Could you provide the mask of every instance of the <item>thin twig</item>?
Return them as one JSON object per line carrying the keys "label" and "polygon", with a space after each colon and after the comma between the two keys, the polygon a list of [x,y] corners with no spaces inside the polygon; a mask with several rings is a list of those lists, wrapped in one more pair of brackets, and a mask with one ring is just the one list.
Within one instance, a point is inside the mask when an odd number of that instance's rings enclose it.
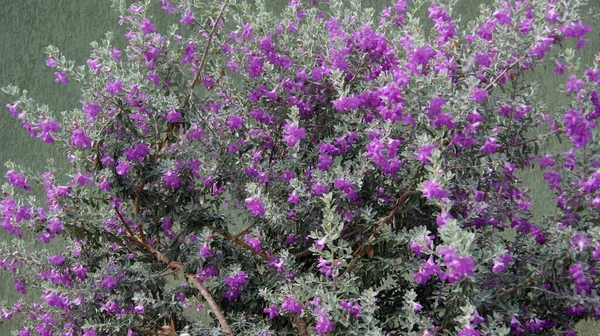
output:
{"label": "thin twig", "polygon": [[256,223],[253,223],[247,226],[239,232],[233,236],[234,239],[238,239],[243,235],[247,233],[255,224]]}
{"label": "thin twig", "polygon": [[223,18],[224,11],[228,4],[228,0],[226,0],[223,4],[217,19],[214,24],[208,38],[207,44],[202,57],[200,61],[199,67],[193,80],[190,85],[190,89],[184,101],[183,108],[185,110],[188,106],[190,97],[191,97],[193,90],[195,86],[199,81],[200,76],[202,72],[208,56],[213,38],[217,28],[219,21]]}
{"label": "thin twig", "polygon": [[493,88],[493,85],[497,83],[501,78],[505,76],[508,71],[509,71],[521,61],[521,59],[520,58],[516,60],[506,68],[497,76],[485,87],[485,91],[489,91],[488,92]]}
{"label": "thin twig", "polygon": [[299,316],[295,316],[293,319],[296,326],[298,330],[298,334],[301,336],[310,336],[309,332],[307,327]]}
{"label": "thin twig", "polygon": [[118,208],[114,207],[115,210],[119,218],[126,228],[130,239],[132,239],[142,248],[154,256],[157,260],[161,261],[171,269],[183,272],[188,281],[197,289],[206,301],[219,322],[224,333],[229,336],[233,336],[233,332],[226,319],[223,312],[205,286],[196,278],[194,274],[189,274],[185,273],[184,265],[182,263],[170,260],[166,255],[162,253],[152,246],[143,241],[132,232],[125,221]]}
{"label": "thin twig", "polygon": [[237,238],[216,227],[210,225],[206,223],[202,223],[205,227],[218,234],[224,238],[240,246],[249,251],[253,254],[258,256],[269,263],[270,259],[265,253],[255,251],[253,247]]}
{"label": "thin twig", "polygon": [[385,224],[390,222],[394,219],[396,214],[399,209],[415,191],[408,191],[399,196],[391,212],[385,217],[379,220],[378,225],[373,232],[370,237],[366,241],[362,243],[360,247],[353,253],[355,256],[352,260],[348,266],[340,276],[340,279],[350,272],[355,266],[368,246],[374,241],[383,228]]}

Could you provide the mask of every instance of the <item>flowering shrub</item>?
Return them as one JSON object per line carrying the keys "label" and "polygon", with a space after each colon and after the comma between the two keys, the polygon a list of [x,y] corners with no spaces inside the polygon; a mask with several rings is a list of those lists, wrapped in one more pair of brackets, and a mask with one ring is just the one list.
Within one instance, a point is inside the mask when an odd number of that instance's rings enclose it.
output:
{"label": "flowering shrub", "polygon": [[[600,153],[595,128],[600,109],[598,64],[582,70],[573,51],[584,46],[589,29],[577,14],[584,0],[499,0],[460,32],[450,1],[400,0],[376,15],[356,1],[291,1],[280,17],[268,14],[265,1],[258,1],[256,15],[246,3],[160,0],[160,6],[178,21],[166,32],[158,32],[146,10],[151,4],[114,1],[128,45],[124,51],[112,47],[113,34],[94,44],[87,65],[76,66],[50,45],[46,62],[61,85],[78,80],[83,86],[80,108],[58,116],[13,85],[2,89],[16,100],[6,108],[34,137],[63,148],[74,169],[65,183],[53,168],[38,174],[9,163],[1,203],[2,227],[16,238],[2,244],[0,266],[13,273],[15,291],[42,290],[39,303],[5,303],[2,317],[27,316],[18,335],[383,335],[481,335],[572,334],[578,320],[600,316],[600,227]],[[565,83],[562,90],[570,102],[558,117],[549,115],[526,74],[543,64],[552,64]],[[531,195],[516,173],[539,166],[557,208],[534,221]],[[29,250],[21,238],[29,236],[49,244],[60,236],[68,245],[61,254]],[[571,143],[566,153],[547,153],[537,150],[550,135]],[[416,12],[426,5],[433,30],[422,29]],[[29,194],[40,189],[46,197],[38,202]]]}

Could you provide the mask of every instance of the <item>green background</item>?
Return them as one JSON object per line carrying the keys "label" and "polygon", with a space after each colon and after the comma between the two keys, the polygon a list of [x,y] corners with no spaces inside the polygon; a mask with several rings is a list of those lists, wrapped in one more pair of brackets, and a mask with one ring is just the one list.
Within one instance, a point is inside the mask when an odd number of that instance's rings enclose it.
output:
{"label": "green background", "polygon": [[[31,96],[40,103],[48,104],[53,110],[58,112],[79,107],[79,85],[72,81],[67,87],[54,82],[53,70],[45,66],[45,48],[50,44],[55,45],[70,59],[79,64],[84,64],[90,49],[89,42],[102,39],[106,31],[113,30],[117,36],[117,47],[124,46],[123,34],[126,28],[118,25],[118,14],[110,7],[110,0],[0,0],[0,86],[13,84],[29,91]],[[66,166],[64,156],[52,147],[37,139],[31,139],[19,122],[11,117],[4,105],[12,102],[6,94],[0,94],[0,162],[10,161],[41,173],[48,159],[56,157],[58,166]],[[557,91],[566,78],[552,75],[552,67],[549,66],[531,75],[531,80],[538,83],[548,106],[548,113],[562,113],[557,108],[562,102]],[[537,170],[522,175],[530,184],[534,198],[534,207],[542,213],[548,212],[552,205],[550,201],[551,196],[543,192],[547,189]],[[461,0],[453,15],[462,15],[462,25],[479,13],[479,4],[491,2],[479,0]],[[19,298],[12,285],[12,277],[6,273],[0,273],[0,302],[5,301],[11,304]],[[595,55],[600,49],[600,33],[596,29],[587,36],[592,40],[581,54],[582,64],[591,64]],[[155,17],[158,28],[179,20],[163,14],[157,1],[153,1]],[[580,324],[581,335],[600,335],[593,323]],[[289,0],[265,0],[269,7],[276,12],[287,4]],[[375,7],[378,11],[392,1],[374,0],[364,0],[365,6]],[[0,325],[0,335],[7,335],[19,325],[12,321]],[[600,12],[600,0],[591,0],[587,10]],[[553,143],[548,146],[553,151],[561,149]],[[2,230],[0,240],[10,239]],[[39,293],[31,292],[29,298],[39,297]],[[1,165],[0,174],[4,175],[6,169]],[[422,23],[431,26],[426,18]],[[595,24],[588,19],[588,24]],[[54,246],[55,251],[60,247]]]}

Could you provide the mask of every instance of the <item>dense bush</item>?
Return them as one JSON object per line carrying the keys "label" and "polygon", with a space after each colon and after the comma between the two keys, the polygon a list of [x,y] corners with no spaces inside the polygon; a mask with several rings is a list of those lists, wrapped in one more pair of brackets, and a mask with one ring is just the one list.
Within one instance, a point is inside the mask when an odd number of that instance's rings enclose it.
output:
{"label": "dense bush", "polygon": [[[47,61],[58,83],[81,82],[81,108],[58,116],[13,85],[2,89],[16,100],[6,108],[34,137],[63,148],[74,170],[66,183],[53,168],[39,174],[10,164],[1,202],[3,228],[19,238],[2,245],[0,265],[14,274],[16,291],[42,290],[40,303],[5,303],[2,316],[26,315],[18,335],[379,335],[476,335],[573,334],[576,321],[600,315],[598,260],[600,256],[600,150],[595,128],[600,112],[600,69],[579,66],[574,50],[585,46],[588,28],[577,13],[584,0],[497,0],[494,8],[482,7],[481,16],[459,32],[450,1],[431,2],[400,0],[377,15],[356,1],[292,1],[279,18],[267,12],[268,1],[257,1],[257,11],[245,3],[201,1],[158,1],[177,23],[159,34],[147,12],[150,2],[129,4],[122,0],[113,3],[121,15],[119,24],[128,27],[126,51],[112,47],[113,34],[93,46],[87,65],[77,66],[50,46]],[[560,116],[551,116],[526,74],[546,63],[566,82],[562,90],[569,100]],[[539,166],[558,207],[533,222],[532,197],[517,172]],[[48,243],[61,236],[68,246],[60,255],[31,250],[20,240],[24,235]],[[539,146],[551,135],[571,142],[571,150],[561,154],[538,153]],[[45,192],[45,200],[37,201],[29,195],[34,188]],[[423,28],[422,20],[433,20],[431,32]],[[428,19],[417,16],[420,8],[428,9]]]}

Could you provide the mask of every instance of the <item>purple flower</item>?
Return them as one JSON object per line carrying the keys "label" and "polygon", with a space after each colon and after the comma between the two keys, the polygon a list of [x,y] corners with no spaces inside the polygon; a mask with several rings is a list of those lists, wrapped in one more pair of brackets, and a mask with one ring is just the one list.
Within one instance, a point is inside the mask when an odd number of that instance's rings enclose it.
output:
{"label": "purple flower", "polygon": [[145,34],[149,34],[155,32],[155,26],[151,23],[150,19],[147,18],[140,23],[140,27],[143,33]]}
{"label": "purple flower", "polygon": [[428,164],[430,163],[429,158],[431,157],[432,153],[432,152],[435,147],[434,145],[426,145],[422,147],[421,147],[417,150],[417,154],[415,158],[415,159],[420,161],[424,163],[424,164]]}
{"label": "purple flower", "polygon": [[554,73],[559,75],[563,75],[564,73],[565,67],[566,69],[566,64],[562,63],[558,61],[555,61],[555,66]]}
{"label": "purple flower", "polygon": [[321,250],[325,247],[326,239],[327,237],[325,236],[320,239],[315,241],[314,244],[317,249]]}
{"label": "purple flower", "polygon": [[475,265],[473,259],[470,257],[460,257],[456,252],[453,247],[449,246],[439,246],[437,251],[446,265],[446,273],[440,278],[451,283],[455,282],[464,276],[468,275],[473,276],[473,269]]}
{"label": "purple flower", "polygon": [[448,191],[442,188],[436,180],[432,180],[430,181],[425,181],[423,184],[422,192],[424,196],[428,199],[435,198],[439,200],[443,199],[449,195]]}
{"label": "purple flower", "polygon": [[481,335],[480,331],[476,330],[470,323],[471,322],[467,322],[467,323],[463,328],[460,332],[459,330],[458,336],[479,336]]}
{"label": "purple flower", "polygon": [[296,193],[296,190],[293,191],[293,192],[289,194],[287,201],[296,205],[300,204],[299,203],[299,198]]}
{"label": "purple flower", "polygon": [[283,299],[283,303],[281,305],[281,309],[291,313],[294,313],[301,316],[303,308],[293,297],[288,296]]}
{"label": "purple flower", "polygon": [[91,70],[96,71],[97,71],[101,68],[102,64],[99,59],[89,59],[88,58],[87,63]]}
{"label": "purple flower", "polygon": [[71,268],[71,271],[75,276],[81,280],[85,279],[87,276],[87,267],[86,269],[83,265],[79,265]]}
{"label": "purple flower", "polygon": [[548,167],[553,167],[555,164],[555,162],[551,155],[546,155],[543,157],[538,158],[538,163],[540,164],[540,168],[542,169],[546,169]]}
{"label": "purple flower", "polygon": [[63,228],[62,223],[59,219],[55,218],[50,218],[52,219],[48,220],[47,229],[52,233],[61,233]]}
{"label": "purple flower", "polygon": [[138,314],[143,314],[145,310],[144,307],[144,302],[140,301],[134,308],[134,312]]}
{"label": "purple flower", "polygon": [[165,183],[165,187],[166,186],[170,188],[176,189],[180,187],[182,183],[181,179],[178,176],[178,174],[174,172],[169,169],[162,175],[162,179]]}
{"label": "purple flower", "polygon": [[88,104],[87,103],[83,103],[83,111],[87,114],[89,118],[94,119],[95,119],[102,110],[102,107],[96,103],[92,103]]}
{"label": "purple flower", "polygon": [[16,291],[26,296],[27,292],[26,286],[24,282],[20,280],[15,280],[13,283],[14,286]]}
{"label": "purple flower", "polygon": [[68,83],[67,77],[66,76],[66,72],[54,72],[55,78],[56,76],[55,81],[57,83],[62,83],[63,85],[67,85]]}
{"label": "purple flower", "polygon": [[224,281],[226,284],[232,287],[238,288],[246,284],[247,282],[248,275],[246,272],[240,271],[234,275],[225,278]]}
{"label": "purple flower", "polygon": [[110,50],[110,54],[113,59],[118,60],[119,60],[123,52],[115,48],[111,48]]}
{"label": "purple flower", "polygon": [[413,301],[411,301],[411,303],[413,310],[417,311],[421,311],[423,307],[422,306],[420,303]]}
{"label": "purple flower", "polygon": [[123,91],[122,85],[121,81],[117,80],[113,81],[108,81],[106,87],[105,86],[105,91],[109,93],[112,97],[113,96],[117,93],[119,93]]}
{"label": "purple flower", "polygon": [[585,233],[581,232],[579,232],[574,234],[571,240],[572,243],[570,247],[575,248],[581,252],[586,248],[588,243],[592,241],[590,240],[592,239],[586,238]]}
{"label": "purple flower", "polygon": [[283,141],[287,143],[288,146],[293,148],[299,141],[305,139],[306,137],[306,129],[304,128],[300,128],[297,126],[293,124],[287,124],[283,126],[285,133],[283,137]]}
{"label": "purple flower", "polygon": [[323,314],[324,315],[321,315],[319,319],[315,325],[315,329],[319,334],[324,335],[331,331],[335,330],[336,324],[330,320]]}
{"label": "purple flower", "polygon": [[250,78],[254,78],[259,76],[263,73],[264,69],[263,68],[264,64],[261,58],[256,56],[250,56],[248,60],[248,64],[246,68],[248,72]]}
{"label": "purple flower", "polygon": [[229,301],[233,301],[241,296],[241,292],[240,288],[247,283],[248,274],[241,271],[236,274],[225,278],[224,281],[229,287],[224,293],[224,297]]}
{"label": "purple flower", "polygon": [[569,113],[563,114],[564,126],[566,130],[566,135],[570,137],[572,142],[576,148],[580,148],[586,145],[588,141],[592,136],[591,131],[589,131],[597,125],[593,122],[586,120],[584,116],[578,111],[574,109],[570,108],[568,112]]}
{"label": "purple flower", "polygon": [[362,306],[356,302],[352,301],[340,301],[339,304],[342,308],[343,309],[349,312],[349,314],[355,318],[358,318],[358,314],[363,310]]}
{"label": "purple flower", "polygon": [[481,104],[486,98],[487,100],[488,95],[487,91],[485,89],[477,87],[474,87],[470,96],[470,99],[474,100],[478,103],[476,104]]}
{"label": "purple flower", "polygon": [[363,103],[361,99],[357,96],[349,96],[347,97],[340,97],[332,101],[332,103],[337,111],[342,112],[346,110],[355,110],[359,108],[362,104]]}
{"label": "purple flower", "polygon": [[84,334],[83,332],[83,336],[97,336],[97,333],[95,329],[85,329]]}
{"label": "purple flower", "polygon": [[77,173],[73,179],[73,182],[78,184],[81,185],[85,185],[92,182],[92,180],[88,174],[82,174],[81,172],[77,172]]}
{"label": "purple flower", "polygon": [[119,304],[116,300],[111,300],[106,303],[107,304],[102,304],[102,307],[109,313],[117,314],[122,312],[120,311],[122,311]]}
{"label": "purple flower", "polygon": [[258,216],[264,216],[265,214],[265,210],[264,205],[261,200],[257,197],[253,197],[251,198],[247,198],[245,201],[247,208],[251,211],[253,215]]}
{"label": "purple flower", "polygon": [[261,251],[261,242],[259,237],[253,237],[251,238],[247,235],[245,235],[244,238],[244,242],[250,246],[251,246],[253,250],[257,253],[260,253]]}
{"label": "purple flower", "polygon": [[179,121],[180,120],[182,116],[181,113],[180,113],[174,109],[171,109],[167,114],[166,119],[167,121],[172,122],[174,123]]}
{"label": "purple flower", "polygon": [[502,272],[505,268],[508,263],[512,260],[512,257],[507,253],[502,255],[498,256],[493,259],[493,264],[492,273],[495,274]]}
{"label": "purple flower", "polygon": [[203,269],[198,270],[197,275],[198,281],[203,282],[204,282],[209,279],[209,278],[214,277],[218,274],[216,267],[213,265],[208,265],[201,268]]}
{"label": "purple flower", "polygon": [[225,124],[229,129],[233,131],[241,127],[244,123],[244,119],[239,116],[235,115],[229,117]]}
{"label": "purple flower", "polygon": [[600,242],[599,245],[598,243],[592,253],[592,257],[595,259],[600,259]]}
{"label": "purple flower", "polygon": [[266,308],[263,309],[263,312],[269,314],[269,319],[272,319],[279,315],[279,311],[276,305],[274,304],[273,303],[270,307]]}
{"label": "purple flower", "polygon": [[46,66],[51,67],[56,67],[57,63],[55,58],[53,56],[49,56],[46,60],[45,62]]}
{"label": "purple flower", "polygon": [[577,294],[581,294],[590,291],[592,287],[592,283],[587,279],[584,272],[584,268],[585,268],[583,264],[577,263],[579,264],[573,264],[569,267],[568,272],[572,277],[574,281],[575,287]]}
{"label": "purple flower", "polygon": [[6,104],[5,106],[9,111],[12,117],[17,118],[18,114],[17,107],[18,109],[18,104],[16,103],[12,104],[14,105]]}
{"label": "purple flower", "polygon": [[318,196],[322,195],[328,191],[328,188],[323,183],[319,181],[311,186],[311,190],[313,191],[314,195]]}
{"label": "purple flower", "polygon": [[498,142],[496,138],[490,137],[490,139],[489,137],[481,148],[481,152],[485,153],[486,154],[492,154],[496,152],[502,145]]}
{"label": "purple flower", "polygon": [[284,242],[289,245],[290,245],[294,244],[296,240],[296,236],[292,234],[288,234]]}
{"label": "purple flower", "polygon": [[566,92],[578,92],[582,89],[581,88],[585,83],[584,81],[579,79],[575,76],[570,76],[565,84],[566,90]]}
{"label": "purple flower", "polygon": [[317,267],[321,273],[325,275],[326,277],[330,277],[332,273],[333,268],[331,265],[331,261],[325,259],[321,257],[319,259],[319,264],[318,262]]}
{"label": "purple flower", "polygon": [[106,275],[102,281],[102,285],[107,289],[110,290],[113,288],[117,287],[118,283],[116,279],[112,276],[108,275],[107,276]]}
{"label": "purple flower", "polygon": [[205,258],[211,257],[213,254],[213,253],[210,248],[210,247],[206,245],[202,245],[199,249],[199,252],[202,257]]}
{"label": "purple flower", "polygon": [[28,178],[27,178],[21,174],[12,170],[8,170],[10,171],[7,171],[4,177],[7,178],[10,184],[18,188],[21,188],[25,190],[30,190],[30,186],[28,184]]}
{"label": "purple flower", "polygon": [[81,147],[91,148],[91,140],[85,135],[84,131],[80,128],[76,128],[72,130],[71,141],[71,145]]}
{"label": "purple flower", "polygon": [[117,174],[123,177],[127,177],[127,175],[129,171],[132,167],[128,162],[119,160],[118,163],[119,164],[115,167],[116,171]]}
{"label": "purple flower", "polygon": [[48,257],[50,263],[56,266],[59,266],[65,262],[66,258],[61,254],[56,254],[58,255],[50,255],[49,258]]}
{"label": "purple flower", "polygon": [[182,16],[180,22],[183,24],[190,25],[194,24],[194,12],[191,10],[187,10]]}

